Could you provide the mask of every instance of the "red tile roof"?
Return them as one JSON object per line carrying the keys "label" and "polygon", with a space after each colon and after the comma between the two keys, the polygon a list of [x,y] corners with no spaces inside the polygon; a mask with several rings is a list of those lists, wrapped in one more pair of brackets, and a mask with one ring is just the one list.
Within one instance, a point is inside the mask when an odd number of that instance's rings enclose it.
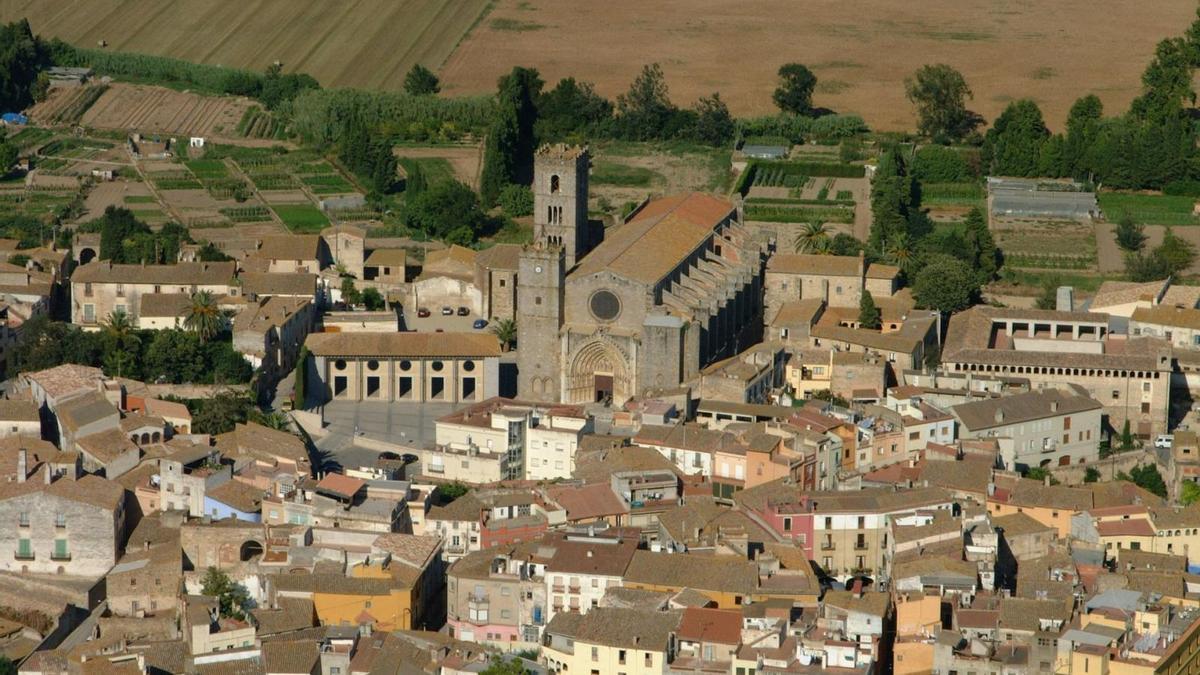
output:
{"label": "red tile roof", "polygon": [[365,481],[337,473],[328,473],[317,485],[317,490],[331,493],[348,499],[353,497],[360,490],[365,486]]}
{"label": "red tile roof", "polygon": [[1140,519],[1135,520],[1107,521],[1098,523],[1097,528],[1099,532],[1100,536],[1154,536],[1154,529],[1148,521]]}
{"label": "red tile roof", "polygon": [[741,639],[742,615],[740,611],[694,607],[688,607],[683,610],[683,615],[676,634],[681,640],[732,645],[738,645]]}

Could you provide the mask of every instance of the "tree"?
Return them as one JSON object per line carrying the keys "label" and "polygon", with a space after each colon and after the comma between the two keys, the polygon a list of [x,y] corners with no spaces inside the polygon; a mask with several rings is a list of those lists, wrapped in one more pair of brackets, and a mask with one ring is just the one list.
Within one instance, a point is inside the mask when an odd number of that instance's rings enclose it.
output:
{"label": "tree", "polygon": [[973,265],[978,277],[980,284],[987,284],[995,278],[999,265],[999,252],[989,228],[983,211],[978,207],[974,207],[968,212],[964,225],[964,238],[965,248],[968,258],[967,262]]}
{"label": "tree", "polygon": [[543,84],[537,71],[529,68],[517,67],[498,80],[497,108],[494,120],[490,128],[485,146],[484,163],[480,179],[480,197],[486,208],[495,205],[502,189],[508,184],[528,184],[532,183],[533,155],[536,147],[535,128],[538,114],[537,103]]}
{"label": "tree", "polygon": [[196,333],[177,330],[161,330],[154,333],[142,359],[143,374],[148,381],[170,383],[196,382],[202,378],[208,368],[204,352]]}
{"label": "tree", "polygon": [[1100,471],[1094,467],[1088,466],[1085,471],[1084,480],[1085,483],[1095,483],[1099,481],[1101,477]]}
{"label": "tree", "polygon": [[294,371],[293,390],[293,406],[299,409],[305,409],[306,405],[307,385],[307,365],[310,353],[305,345],[302,344]]}
{"label": "tree", "polygon": [[1056,275],[1045,280],[1042,286],[1042,290],[1035,302],[1035,308],[1043,310],[1055,310],[1057,307],[1057,289],[1062,283],[1061,278]]}
{"label": "tree", "polygon": [[1144,232],[1144,226],[1136,222],[1127,210],[1121,216],[1115,228],[1115,238],[1119,247],[1128,252],[1140,252],[1144,246],[1146,239]]}
{"label": "tree", "polygon": [[1051,486],[1059,484],[1059,481],[1053,477],[1049,470],[1043,467],[1030,467],[1024,476],[1028,479],[1042,481],[1049,477]]}
{"label": "tree", "polygon": [[645,66],[627,92],[618,96],[616,108],[617,112],[617,125],[620,135],[629,140],[645,141],[665,137],[674,117],[678,110],[670,100],[667,86],[661,66],[657,62]]}
{"label": "tree", "polygon": [[821,222],[810,222],[805,224],[795,237],[794,242],[794,248],[797,253],[813,253],[820,241],[828,239],[830,230],[828,226]]}
{"label": "tree", "polygon": [[250,604],[250,595],[245,587],[232,581],[225,572],[215,567],[208,567],[202,581],[201,593],[206,596],[217,598],[219,606],[219,612],[222,617],[238,619],[243,619]]}
{"label": "tree", "polygon": [[978,116],[966,108],[966,103],[973,95],[962,74],[947,64],[924,65],[905,81],[907,98],[916,106],[919,133],[939,141],[960,139],[971,133],[979,124]]}
{"label": "tree", "polygon": [[409,70],[405,77],[403,86],[405,92],[411,95],[432,95],[440,92],[440,80],[431,70],[418,63]]}
{"label": "tree", "polygon": [[13,144],[6,141],[0,143],[0,177],[6,177],[11,173],[19,158],[19,149]]}
{"label": "tree", "polygon": [[348,305],[357,305],[362,303],[362,293],[358,290],[352,277],[344,277],[340,285],[341,300]]}
{"label": "tree", "polygon": [[711,97],[702,97],[697,103],[694,110],[696,116],[692,132],[692,136],[699,142],[716,147],[721,147],[729,144],[735,134],[735,124],[727,106],[721,99],[718,93],[714,92]]}
{"label": "tree", "polygon": [[830,254],[837,256],[858,256],[863,250],[863,243],[852,235],[845,233],[838,233],[830,240]]}
{"label": "tree", "polygon": [[1129,474],[1119,473],[1117,479],[1127,480],[1160,497],[1167,498],[1167,488],[1164,480],[1156,465],[1147,465],[1134,467]]}
{"label": "tree", "polygon": [[828,389],[814,391],[812,394],[812,399],[828,402],[835,406],[844,407],[849,407],[850,403],[843,397],[834,393]]}
{"label": "tree", "polygon": [[1196,259],[1196,252],[1194,246],[1189,242],[1175,235],[1171,227],[1166,227],[1162,243],[1154,250],[1154,254],[1162,259],[1170,274],[1177,274],[1188,269]]}
{"label": "tree", "polygon": [[610,132],[603,128],[612,122],[613,104],[595,92],[593,85],[570,78],[564,78],[551,90],[542,94],[538,101],[538,119],[535,126],[536,137],[542,142],[563,139],[574,134],[586,136]]}
{"label": "tree", "polygon": [[917,273],[913,286],[913,295],[919,307],[938,310],[945,314],[951,314],[970,307],[978,300],[980,285],[975,270],[962,261],[948,256],[937,254]]}
{"label": "tree", "polygon": [[48,46],[34,35],[27,20],[21,20],[0,26],[0,106],[4,111],[21,110],[33,103],[40,69],[51,64]]}
{"label": "tree", "polygon": [[874,301],[873,297],[870,292],[864,289],[860,300],[859,315],[858,319],[861,328],[875,330],[881,329],[881,313]]}
{"label": "tree", "polygon": [[363,290],[361,294],[361,299],[363,303],[368,311],[378,311],[384,309],[386,304],[385,300],[380,291],[372,286]]}
{"label": "tree", "polygon": [[230,432],[234,429],[236,424],[246,422],[253,405],[244,395],[226,391],[201,400],[193,414],[193,432],[214,435]]}
{"label": "tree", "polygon": [[210,242],[205,242],[198,251],[197,259],[203,262],[229,262],[235,260],[226,254]]}
{"label": "tree", "polygon": [[780,82],[773,95],[773,99],[776,105],[782,112],[800,115],[806,115],[812,112],[812,96],[817,83],[817,79],[810,69],[800,63],[789,63],[779,67],[778,74]]}
{"label": "tree", "polygon": [[1155,252],[1145,254],[1140,253],[1126,253],[1125,258],[1125,272],[1130,281],[1139,282],[1157,281],[1169,277],[1171,273],[1167,261]]}
{"label": "tree", "polygon": [[1189,506],[1200,500],[1200,484],[1189,480],[1186,480],[1181,483],[1180,491],[1178,497],[1180,504],[1184,506]]}
{"label": "tree", "polygon": [[1066,124],[1066,135],[1063,150],[1063,175],[1079,178],[1087,177],[1093,170],[1092,150],[1096,144],[1103,119],[1103,104],[1096,95],[1087,95],[1077,100],[1070,109]]}
{"label": "tree", "polygon": [[1131,430],[1131,424],[1129,418],[1124,421],[1120,439],[1120,450],[1124,451],[1129,450],[1134,448],[1134,439]]}
{"label": "tree", "polygon": [[1009,104],[986,133],[982,150],[982,157],[991,174],[998,175],[1031,177],[1038,175],[1041,162],[1042,146],[1050,136],[1039,107],[1032,100],[1022,99]]}
{"label": "tree", "polygon": [[497,656],[493,656],[488,666],[481,671],[481,675],[527,675],[530,671],[522,665],[520,658],[511,655],[507,658]]}
{"label": "tree", "polygon": [[187,315],[184,319],[184,326],[190,331],[196,333],[202,344],[219,334],[223,327],[224,317],[213,294],[209,291],[198,291],[191,296],[191,303]]}
{"label": "tree", "polygon": [[483,231],[487,223],[487,218],[481,208],[479,200],[471,189],[458,181],[448,180],[435,184],[411,201],[406,201],[404,219],[407,225],[420,230],[432,237],[466,245],[472,243]]}
{"label": "tree", "polygon": [[492,331],[496,336],[504,351],[508,351],[515,345],[517,337],[517,328],[515,320],[510,318],[504,318],[497,321],[492,327]]}
{"label": "tree", "polygon": [[134,326],[125,310],[117,309],[112,312],[104,326],[102,332],[106,339],[105,360],[106,370],[115,371],[117,378],[132,374],[131,367],[136,368],[141,345],[141,341],[134,332]]}
{"label": "tree", "polygon": [[463,496],[469,492],[470,488],[461,482],[456,481],[449,483],[444,483],[438,486],[435,490],[434,499],[435,503],[443,505],[447,504]]}
{"label": "tree", "polygon": [[531,188],[526,185],[520,185],[510,184],[501,191],[498,201],[501,208],[506,215],[513,218],[518,218],[532,215],[534,207],[534,198]]}

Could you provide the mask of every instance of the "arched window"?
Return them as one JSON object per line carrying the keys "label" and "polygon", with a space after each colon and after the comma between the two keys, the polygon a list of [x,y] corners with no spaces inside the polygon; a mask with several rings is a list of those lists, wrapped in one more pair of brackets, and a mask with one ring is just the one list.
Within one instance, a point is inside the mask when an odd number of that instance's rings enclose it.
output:
{"label": "arched window", "polygon": [[560,192],[560,177],[557,175],[552,175],[550,182],[550,190],[551,194]]}

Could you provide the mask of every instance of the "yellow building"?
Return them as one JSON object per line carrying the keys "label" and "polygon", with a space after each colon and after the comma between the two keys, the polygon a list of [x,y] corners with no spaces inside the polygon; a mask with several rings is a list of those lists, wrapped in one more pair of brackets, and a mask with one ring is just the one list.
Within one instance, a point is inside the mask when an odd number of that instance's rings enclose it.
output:
{"label": "yellow building", "polygon": [[671,655],[673,636],[681,621],[681,611],[664,612],[600,606],[584,614],[565,612],[555,615],[544,631],[542,652],[551,671],[562,673],[623,673],[627,675],[659,675],[665,671]]}

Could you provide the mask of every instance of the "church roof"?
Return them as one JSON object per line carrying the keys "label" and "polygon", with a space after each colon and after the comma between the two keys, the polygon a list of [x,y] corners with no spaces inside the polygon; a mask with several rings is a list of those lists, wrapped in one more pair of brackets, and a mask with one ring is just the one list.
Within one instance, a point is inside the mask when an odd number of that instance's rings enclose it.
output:
{"label": "church roof", "polygon": [[702,245],[715,229],[735,208],[730,202],[714,196],[701,193],[690,193],[662,198],[649,202],[626,223],[613,231],[602,243],[586,256],[573,274],[586,275],[607,270],[621,277],[647,284],[656,283],[677,267],[680,262]]}

